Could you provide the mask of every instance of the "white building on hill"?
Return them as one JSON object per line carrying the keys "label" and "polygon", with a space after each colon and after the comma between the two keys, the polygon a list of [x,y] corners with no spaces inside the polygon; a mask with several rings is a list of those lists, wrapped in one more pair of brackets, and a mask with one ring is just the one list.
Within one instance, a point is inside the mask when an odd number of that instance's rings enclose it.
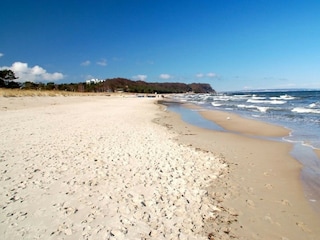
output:
{"label": "white building on hill", "polygon": [[88,85],[92,84],[96,84],[104,81],[105,80],[93,79],[89,79],[91,80],[86,80],[86,84]]}

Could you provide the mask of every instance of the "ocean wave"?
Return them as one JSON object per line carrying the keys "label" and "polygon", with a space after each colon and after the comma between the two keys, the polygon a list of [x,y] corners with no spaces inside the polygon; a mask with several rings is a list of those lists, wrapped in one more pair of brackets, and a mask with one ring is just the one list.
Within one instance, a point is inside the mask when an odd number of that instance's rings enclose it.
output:
{"label": "ocean wave", "polygon": [[252,99],[248,99],[247,102],[252,103],[267,103],[270,101],[258,100]]}
{"label": "ocean wave", "polygon": [[281,95],[280,98],[283,99],[288,100],[292,100],[297,99],[295,97],[285,94],[286,95]]}
{"label": "ocean wave", "polygon": [[278,97],[270,97],[270,99],[277,100],[292,100],[297,99],[295,97],[285,94],[286,95],[281,95]]}
{"label": "ocean wave", "polygon": [[314,150],[320,150],[320,148],[313,145],[314,143],[307,142],[303,142],[302,145],[308,147],[310,147]]}
{"label": "ocean wave", "polygon": [[239,108],[244,108],[251,109],[255,109],[259,110],[259,111],[264,113],[268,111],[267,110],[270,108],[268,107],[264,107],[252,105],[245,105],[241,104],[236,106]]}
{"label": "ocean wave", "polygon": [[270,108],[266,107],[256,107],[259,111],[264,113],[268,111],[267,110]]}
{"label": "ocean wave", "polygon": [[213,108],[234,112],[246,117],[251,118],[260,119],[260,120],[284,126],[292,130],[291,134],[283,139],[286,141],[295,143],[302,146],[308,145],[307,146],[320,149],[319,135],[320,127],[320,91],[315,91],[309,92],[304,91],[294,92],[288,92],[282,91],[280,92],[251,92],[242,94],[224,93],[217,95],[204,94],[182,95],[177,95],[178,100],[185,99],[185,101],[195,103],[204,108]]}
{"label": "ocean wave", "polygon": [[320,149],[316,141],[310,141],[312,142],[304,140],[303,140],[296,138],[291,134],[293,133],[290,133],[290,135],[286,137],[283,137],[282,139],[287,142],[295,144],[299,144],[306,147],[309,147],[314,150],[320,150]]}
{"label": "ocean wave", "polygon": [[271,104],[283,104],[287,103],[287,101],[273,100],[269,101],[271,100],[259,100],[249,99],[246,101],[252,103],[256,103]]}
{"label": "ocean wave", "polygon": [[320,109],[313,109],[298,107],[295,108],[291,110],[292,112],[301,113],[311,113],[320,114]]}
{"label": "ocean wave", "polygon": [[273,100],[269,102],[271,103],[269,104],[283,104],[287,103],[287,101]]}
{"label": "ocean wave", "polygon": [[309,104],[309,107],[312,108],[320,108],[320,102],[317,102]]}
{"label": "ocean wave", "polygon": [[229,96],[221,95],[223,96],[214,96],[213,100],[218,101],[228,101],[232,98]]}
{"label": "ocean wave", "polygon": [[265,97],[261,97],[254,95],[252,97],[253,100],[264,100],[267,98]]}
{"label": "ocean wave", "polygon": [[308,106],[311,108],[315,108],[316,107],[316,103],[313,103]]}
{"label": "ocean wave", "polygon": [[247,94],[241,95],[240,95],[234,94],[236,95],[232,95],[239,98],[247,98],[252,96],[250,95],[245,95]]}
{"label": "ocean wave", "polygon": [[218,103],[212,102],[211,101],[211,105],[215,107],[219,107],[223,105]]}
{"label": "ocean wave", "polygon": [[207,96],[204,96],[202,99],[202,100],[207,101],[208,101],[208,102],[213,100],[213,96],[209,96],[211,95]]}
{"label": "ocean wave", "polygon": [[233,101],[240,102],[238,101],[242,102],[240,101],[245,101],[250,98],[252,97],[250,96],[230,96],[230,101]]}

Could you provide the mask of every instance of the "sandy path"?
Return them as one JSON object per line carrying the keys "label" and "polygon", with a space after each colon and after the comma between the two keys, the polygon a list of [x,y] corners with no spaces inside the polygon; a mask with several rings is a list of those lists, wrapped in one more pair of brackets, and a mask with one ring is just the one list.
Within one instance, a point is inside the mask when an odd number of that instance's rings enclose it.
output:
{"label": "sandy path", "polygon": [[173,140],[174,135],[165,128],[152,122],[159,110],[152,99],[133,98],[83,97],[69,99],[64,97],[44,98],[44,104],[39,104],[42,98],[28,99],[26,105],[21,107],[22,98],[10,99],[11,107],[2,107],[0,113],[0,172],[0,204],[1,208],[0,221],[0,235],[2,239],[149,239],[206,239],[209,232],[205,222],[218,211],[206,189],[226,167],[221,161],[210,153],[196,150],[179,144]]}

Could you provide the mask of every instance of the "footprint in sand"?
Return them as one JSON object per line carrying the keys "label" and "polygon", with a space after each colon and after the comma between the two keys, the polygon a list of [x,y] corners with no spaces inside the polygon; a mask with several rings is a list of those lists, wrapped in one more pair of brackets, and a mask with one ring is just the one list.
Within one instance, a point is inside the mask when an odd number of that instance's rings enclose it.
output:
{"label": "footprint in sand", "polygon": [[273,220],[270,215],[266,215],[264,218],[264,220],[265,220],[271,224],[274,224],[278,226],[280,226],[282,225],[278,222],[273,221]]}
{"label": "footprint in sand", "polygon": [[254,208],[255,206],[254,201],[253,201],[249,199],[247,201],[246,199],[246,204],[250,207]]}
{"label": "footprint in sand", "polygon": [[248,187],[247,190],[248,194],[253,194],[254,190],[252,187]]}
{"label": "footprint in sand", "polygon": [[302,231],[307,232],[311,232],[311,230],[302,222],[297,222],[296,224]]}
{"label": "footprint in sand", "polygon": [[291,204],[288,200],[284,199],[280,201],[282,205],[289,206],[291,206]]}
{"label": "footprint in sand", "polygon": [[281,237],[281,240],[289,240],[289,239],[285,237]]}
{"label": "footprint in sand", "polygon": [[269,215],[267,215],[264,217],[264,221],[265,220],[272,224],[274,223],[272,219]]}
{"label": "footprint in sand", "polygon": [[268,172],[264,172],[263,175],[266,176],[270,176],[270,175]]}
{"label": "footprint in sand", "polygon": [[250,163],[247,165],[254,167],[255,165],[255,163]]}
{"label": "footprint in sand", "polygon": [[273,189],[273,185],[271,184],[265,184],[265,188],[269,189],[267,190],[272,190]]}

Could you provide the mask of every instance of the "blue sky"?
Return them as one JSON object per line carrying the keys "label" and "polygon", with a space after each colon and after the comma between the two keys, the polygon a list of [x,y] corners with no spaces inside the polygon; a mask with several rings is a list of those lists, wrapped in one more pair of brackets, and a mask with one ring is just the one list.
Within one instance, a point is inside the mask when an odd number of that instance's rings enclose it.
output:
{"label": "blue sky", "polygon": [[268,88],[320,88],[320,0],[299,0],[186,0],[182,1],[164,0],[17,0],[2,0],[0,20],[0,69],[9,68],[14,70],[20,81],[63,82],[81,82],[91,78],[102,79],[120,77],[151,82],[208,82],[214,89],[221,91]]}

